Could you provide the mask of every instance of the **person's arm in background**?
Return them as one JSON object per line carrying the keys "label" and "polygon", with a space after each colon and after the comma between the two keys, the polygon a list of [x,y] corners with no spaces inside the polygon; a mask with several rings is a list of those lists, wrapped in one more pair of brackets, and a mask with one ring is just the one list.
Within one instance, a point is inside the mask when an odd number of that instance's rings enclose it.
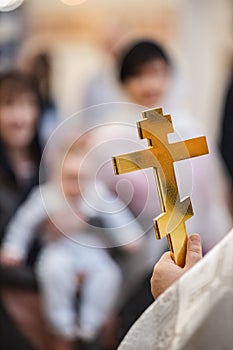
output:
{"label": "person's arm in background", "polygon": [[[126,205],[126,204],[121,201],[119,197],[117,197],[110,192],[105,185],[99,182],[96,182],[95,186],[98,190],[96,193],[92,186],[89,187],[90,196],[87,197],[91,200],[92,207],[86,208],[88,207],[83,208],[87,213],[89,217],[95,216],[99,216],[103,225],[103,233],[104,241],[111,247],[121,247],[121,249],[130,252],[136,251],[140,248],[141,244],[141,240],[138,240],[143,237],[144,232],[138,221],[134,216]],[[98,208],[98,211],[93,210],[93,208]]]}
{"label": "person's arm in background", "polygon": [[177,280],[188,270],[198,262],[202,257],[202,248],[200,236],[197,234],[192,234],[189,238],[187,244],[186,263],[184,268],[178,267],[172,259],[169,252],[164,253],[160,259],[155,266],[151,279],[151,290],[152,294],[155,299],[161,294]]}
{"label": "person's arm in background", "polygon": [[15,266],[21,263],[26,257],[28,250],[30,244],[33,239],[36,232],[36,229],[41,222],[45,216],[45,210],[41,199],[39,187],[35,190],[33,190],[28,199],[17,211],[15,215],[14,215],[6,229],[0,252],[0,264],[8,266]]}

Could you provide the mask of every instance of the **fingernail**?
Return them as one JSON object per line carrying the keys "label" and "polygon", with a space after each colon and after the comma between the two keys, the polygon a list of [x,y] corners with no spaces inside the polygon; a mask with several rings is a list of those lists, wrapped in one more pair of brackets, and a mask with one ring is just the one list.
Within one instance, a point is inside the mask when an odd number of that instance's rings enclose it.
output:
{"label": "fingernail", "polygon": [[195,242],[200,242],[200,236],[197,234],[193,234],[189,237],[190,241]]}

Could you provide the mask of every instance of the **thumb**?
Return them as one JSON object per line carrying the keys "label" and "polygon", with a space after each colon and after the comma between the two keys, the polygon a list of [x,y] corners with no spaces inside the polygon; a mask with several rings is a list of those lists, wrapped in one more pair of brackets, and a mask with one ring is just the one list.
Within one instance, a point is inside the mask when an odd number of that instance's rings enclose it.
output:
{"label": "thumb", "polygon": [[190,268],[198,262],[202,257],[202,250],[201,239],[199,234],[191,234],[189,238],[187,243],[187,247],[186,260],[185,268],[189,269]]}

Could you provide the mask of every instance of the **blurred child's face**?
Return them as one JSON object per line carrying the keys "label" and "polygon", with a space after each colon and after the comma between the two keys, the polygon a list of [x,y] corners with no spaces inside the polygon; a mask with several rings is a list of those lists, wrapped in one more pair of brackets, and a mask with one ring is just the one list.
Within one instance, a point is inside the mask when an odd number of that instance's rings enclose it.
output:
{"label": "blurred child's face", "polygon": [[64,161],[63,163],[62,170],[62,184],[64,195],[71,198],[73,197],[77,197],[81,194],[80,183],[81,177],[80,170],[82,159],[80,156],[70,155],[68,155]]}
{"label": "blurred child's face", "polygon": [[123,83],[127,93],[133,102],[147,107],[151,107],[158,106],[163,100],[168,90],[170,82],[170,69],[166,62],[160,59],[156,59],[148,62],[142,65],[140,71],[134,76],[126,78],[128,79]]}
{"label": "blurred child's face", "polygon": [[21,149],[26,147],[30,144],[34,137],[36,130],[37,123],[38,119],[38,102],[33,94],[29,92],[22,92],[22,94],[19,94],[11,98],[9,97],[4,100],[0,101],[0,138],[2,143],[7,147],[13,149]]}

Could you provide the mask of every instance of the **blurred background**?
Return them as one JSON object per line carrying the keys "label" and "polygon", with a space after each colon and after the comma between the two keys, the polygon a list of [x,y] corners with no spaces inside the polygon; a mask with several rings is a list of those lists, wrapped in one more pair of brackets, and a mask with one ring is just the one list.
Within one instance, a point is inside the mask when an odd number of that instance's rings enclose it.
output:
{"label": "blurred background", "polygon": [[[59,123],[85,108],[104,103],[128,101],[119,80],[118,62],[124,49],[134,40],[146,39],[154,40],[167,50],[172,64],[172,88],[169,94],[169,102],[165,107],[165,112],[182,111],[186,119],[184,126],[188,136],[194,119],[202,125],[202,131],[210,137],[215,145],[218,164],[214,169],[204,160],[197,165],[193,181],[197,183],[200,213],[199,222],[201,228],[205,219],[213,224],[217,230],[224,227],[223,232],[207,236],[206,252],[227,232],[232,223],[231,218],[233,210],[233,118],[232,95],[233,43],[232,39],[233,11],[231,0],[83,0],[0,0],[0,244],[4,239],[5,231],[16,210],[28,197],[29,192],[39,183],[39,169],[42,150],[49,137]],[[0,248],[0,277],[1,281],[0,296],[0,342],[5,350],[28,350],[39,349],[66,350],[70,349],[95,350],[113,350],[136,319],[153,300],[150,294],[149,280],[153,265],[164,250],[164,245],[155,253],[148,239],[153,260],[150,266],[131,289],[131,295],[123,307],[110,317],[97,342],[84,341],[75,345],[58,338],[48,340],[48,330],[44,326],[40,296],[34,269],[43,242],[34,242],[24,268],[15,265],[15,260],[6,260]],[[128,263],[131,276],[123,266],[129,252],[110,252],[111,257],[123,270],[125,291],[127,280],[133,279],[135,267],[140,265],[142,261],[136,259],[141,247],[130,247],[135,258]],[[33,76],[36,87],[20,75],[6,76],[7,72],[16,70]],[[219,166],[223,174],[217,181],[212,175]],[[148,256],[148,247],[142,243],[142,260]],[[94,115],[108,109],[95,108],[90,114]],[[5,269],[3,265],[17,267],[15,271]],[[27,113],[31,115],[32,124],[26,122]],[[85,142],[81,143],[81,150],[87,152]],[[79,286],[82,291],[83,277],[81,273]],[[16,138],[25,127],[24,137]],[[187,121],[190,115],[190,126]]]}
{"label": "blurred background", "polygon": [[15,63],[26,66],[33,57],[42,52],[48,53],[51,59],[51,78],[52,92],[62,119],[82,108],[85,91],[89,82],[97,73],[106,69],[112,52],[119,50],[124,43],[132,38],[150,37],[156,39],[166,47],[174,60],[178,73],[180,88],[178,97],[182,105],[188,108],[189,112],[204,123],[208,131],[216,140],[219,136],[219,131],[224,96],[232,69],[232,0],[211,0],[201,1],[169,0],[125,1],[92,0],[80,1],[47,0],[34,1],[26,0],[16,10],[8,12],[1,12],[0,19],[0,67],[1,71]]}

